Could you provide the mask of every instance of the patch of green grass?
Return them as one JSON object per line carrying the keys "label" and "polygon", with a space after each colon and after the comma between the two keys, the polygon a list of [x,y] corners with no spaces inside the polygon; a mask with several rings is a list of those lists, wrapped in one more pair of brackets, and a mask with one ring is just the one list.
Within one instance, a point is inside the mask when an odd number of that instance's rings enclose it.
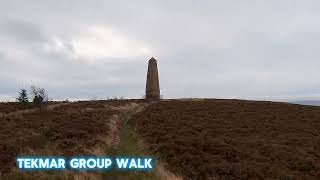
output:
{"label": "patch of green grass", "polygon": [[[135,133],[127,122],[134,113],[135,111],[133,110],[128,113],[124,115],[123,116],[119,124],[119,131],[120,141],[119,145],[115,147],[111,147],[106,150],[108,155],[113,157],[130,156],[139,156],[141,157],[146,156],[150,156],[146,149],[142,149],[138,144],[138,138],[136,133]],[[109,179],[120,180],[124,179],[137,180],[149,180],[156,179],[156,177],[154,171],[145,172],[141,171],[123,171],[116,169],[112,169],[112,170],[103,174],[103,179]]]}

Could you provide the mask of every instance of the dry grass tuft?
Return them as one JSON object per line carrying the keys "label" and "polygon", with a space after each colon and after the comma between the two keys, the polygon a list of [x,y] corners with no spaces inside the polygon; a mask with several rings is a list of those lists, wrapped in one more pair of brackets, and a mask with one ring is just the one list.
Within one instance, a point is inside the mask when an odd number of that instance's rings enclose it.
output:
{"label": "dry grass tuft", "polygon": [[156,168],[155,171],[156,178],[160,180],[183,180],[183,178],[176,175],[171,172],[167,169],[166,169],[164,165],[161,161],[157,160],[155,168]]}

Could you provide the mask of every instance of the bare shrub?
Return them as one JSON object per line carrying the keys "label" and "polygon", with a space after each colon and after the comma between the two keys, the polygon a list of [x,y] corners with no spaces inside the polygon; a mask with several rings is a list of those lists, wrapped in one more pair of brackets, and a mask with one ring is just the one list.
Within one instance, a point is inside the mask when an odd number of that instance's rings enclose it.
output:
{"label": "bare shrub", "polygon": [[48,102],[48,94],[47,94],[45,89],[40,87],[35,87],[37,86],[33,85],[31,87],[31,93],[33,101],[33,103],[39,106],[40,106],[44,103]]}

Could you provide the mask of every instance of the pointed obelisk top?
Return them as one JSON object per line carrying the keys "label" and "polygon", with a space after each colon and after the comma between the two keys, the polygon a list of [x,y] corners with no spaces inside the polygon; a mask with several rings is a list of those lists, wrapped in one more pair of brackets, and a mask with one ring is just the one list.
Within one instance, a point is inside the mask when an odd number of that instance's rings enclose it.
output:
{"label": "pointed obelisk top", "polygon": [[158,75],[157,62],[155,58],[153,57],[149,60],[148,67],[147,77],[146,88],[146,100],[158,100],[160,99],[160,95],[159,80]]}
{"label": "pointed obelisk top", "polygon": [[153,60],[157,61],[156,60],[154,57],[150,57],[152,58],[148,61],[152,61],[150,60],[155,61]]}

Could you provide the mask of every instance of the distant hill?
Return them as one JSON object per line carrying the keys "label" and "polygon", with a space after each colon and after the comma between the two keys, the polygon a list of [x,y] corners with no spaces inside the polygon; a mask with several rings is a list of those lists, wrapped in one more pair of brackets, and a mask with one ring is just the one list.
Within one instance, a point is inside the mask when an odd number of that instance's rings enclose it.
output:
{"label": "distant hill", "polygon": [[307,105],[320,106],[320,100],[301,100],[297,101],[292,101],[288,103],[291,103],[296,104]]}

